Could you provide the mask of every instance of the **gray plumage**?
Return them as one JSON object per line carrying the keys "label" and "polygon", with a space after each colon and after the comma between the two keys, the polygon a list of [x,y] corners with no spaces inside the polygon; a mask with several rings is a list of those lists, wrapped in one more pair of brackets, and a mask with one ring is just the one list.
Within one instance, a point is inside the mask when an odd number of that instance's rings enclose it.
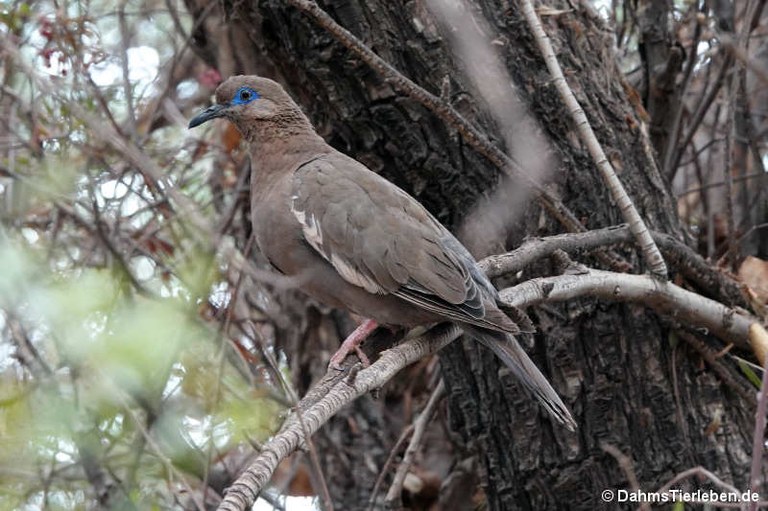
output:
{"label": "gray plumage", "polygon": [[521,330],[497,305],[498,293],[460,242],[411,196],[351,158],[333,149],[318,136],[302,111],[278,83],[261,77],[241,76],[229,78],[216,90],[217,103],[190,121],[191,128],[215,117],[224,117],[233,122],[251,146],[252,166],[251,196],[253,230],[260,249],[280,272],[297,277],[305,293],[328,305],[346,309],[384,324],[412,327],[450,320],[460,324],[465,332],[492,350],[556,420],[573,429],[575,425],[570,413],[549,383],[512,336]]}

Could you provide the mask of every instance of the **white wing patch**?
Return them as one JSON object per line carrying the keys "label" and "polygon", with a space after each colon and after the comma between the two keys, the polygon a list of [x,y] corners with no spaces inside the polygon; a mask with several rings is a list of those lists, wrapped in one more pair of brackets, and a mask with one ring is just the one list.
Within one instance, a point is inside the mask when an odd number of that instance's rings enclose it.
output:
{"label": "white wing patch", "polygon": [[347,262],[342,258],[332,252],[328,255],[323,247],[323,236],[320,224],[312,213],[308,214],[296,207],[297,196],[293,194],[290,209],[301,225],[304,237],[311,246],[325,259],[329,262],[346,281],[352,284],[363,288],[367,291],[374,294],[384,294],[385,290],[371,278],[361,272]]}
{"label": "white wing patch", "polygon": [[332,254],[329,261],[344,279],[352,284],[363,288],[367,291],[373,294],[384,294],[384,290],[372,279],[363,274],[342,259]]}
{"label": "white wing patch", "polygon": [[316,249],[319,252],[323,253],[322,247],[323,239],[319,224],[313,214],[308,215],[303,211],[297,208],[296,207],[296,201],[299,197],[295,194],[292,198],[290,209],[301,225],[305,237],[312,247]]}

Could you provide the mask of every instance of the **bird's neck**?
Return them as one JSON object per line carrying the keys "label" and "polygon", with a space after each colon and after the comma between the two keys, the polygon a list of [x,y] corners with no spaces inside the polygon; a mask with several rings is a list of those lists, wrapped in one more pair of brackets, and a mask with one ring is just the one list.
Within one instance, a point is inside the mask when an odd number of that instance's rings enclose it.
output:
{"label": "bird's neck", "polygon": [[[247,127],[248,131],[245,135],[250,140],[252,149],[259,152],[268,152],[274,150],[282,151],[289,149],[293,151],[300,150],[302,146],[314,146],[325,143],[316,133],[310,122],[302,112],[284,112],[280,117],[249,123]],[[311,151],[315,147],[307,147]]]}
{"label": "bird's neck", "polygon": [[294,123],[278,125],[274,124],[252,125],[253,132],[249,133],[251,156],[254,166],[254,178],[265,182],[270,181],[295,169],[302,164],[318,155],[332,151],[331,147],[315,132],[308,120]]}

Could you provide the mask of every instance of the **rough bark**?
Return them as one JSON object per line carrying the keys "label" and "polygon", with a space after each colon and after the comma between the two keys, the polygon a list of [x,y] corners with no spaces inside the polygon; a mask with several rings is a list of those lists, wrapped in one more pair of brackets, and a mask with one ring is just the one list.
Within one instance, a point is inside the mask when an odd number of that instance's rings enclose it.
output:
{"label": "rough bark", "polygon": [[[453,476],[445,494],[472,480],[471,462],[476,463],[489,509],[601,509],[600,490],[627,487],[627,477],[613,457],[601,450],[601,443],[612,444],[631,458],[642,489],[653,490],[687,467],[702,465],[739,488],[745,488],[749,464],[751,410],[717,381],[656,316],[639,307],[582,301],[532,310],[538,328],[530,353],[572,408],[580,428],[574,435],[552,425],[529,397],[523,394],[490,354],[469,343],[457,342],[442,351],[439,364],[449,392],[448,413],[451,433],[430,439],[431,447],[451,444],[434,457],[434,473],[445,479],[453,462]],[[329,35],[281,0],[265,0],[253,3],[225,2],[211,11],[194,36],[200,52],[223,75],[259,72],[285,82],[327,140],[410,192],[449,226],[458,227],[472,206],[498,186],[501,172],[464,145],[456,133],[419,105],[396,92]],[[555,1],[546,5],[561,12],[543,19],[570,83],[606,151],[642,215],[653,229],[681,236],[675,210],[632,102],[629,87],[616,65],[610,29],[585,5]],[[516,4],[502,0],[476,0],[477,14],[485,17],[518,93],[547,139],[558,167],[550,184],[589,229],[621,222],[587,153],[574,132]],[[422,1],[330,0],[321,4],[333,17],[411,79],[438,95],[448,80],[448,98],[456,108],[500,141],[491,113],[476,99],[438,26]],[[425,377],[414,370],[400,376],[378,400],[361,399],[316,437],[329,487],[338,509],[363,509],[394,440],[411,417],[411,395],[424,399]],[[513,247],[525,236],[561,232],[532,201],[525,209],[525,217],[488,245]],[[318,344],[309,341],[285,348],[295,360],[312,360]],[[523,278],[552,273],[549,263],[543,262],[525,271]],[[622,253],[642,272],[636,253],[629,247]],[[455,500],[441,503],[443,509],[467,509],[462,505]],[[707,428],[717,418],[721,425],[713,431]],[[192,13],[204,11],[189,0]]]}

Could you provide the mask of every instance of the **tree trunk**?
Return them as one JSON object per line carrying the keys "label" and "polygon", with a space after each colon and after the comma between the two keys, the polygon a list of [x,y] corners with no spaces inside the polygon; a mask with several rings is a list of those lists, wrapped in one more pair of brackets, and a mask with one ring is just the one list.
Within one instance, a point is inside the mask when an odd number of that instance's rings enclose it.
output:
{"label": "tree trunk", "polygon": [[[487,499],[488,509],[601,509],[601,490],[628,487],[628,473],[601,447],[611,444],[629,457],[642,490],[653,491],[682,470],[701,464],[738,488],[747,488],[752,412],[735,394],[729,392],[686,344],[678,342],[672,327],[644,308],[584,300],[529,310],[538,330],[528,351],[573,411],[579,430],[573,434],[551,423],[490,354],[473,343],[456,341],[440,354],[440,369],[449,393],[447,413],[451,434],[433,423],[420,465],[424,482],[434,475],[443,486],[442,509],[467,509],[473,499]],[[204,18],[193,35],[197,51],[223,75],[260,73],[284,82],[327,140],[414,195],[446,225],[457,229],[480,199],[487,196],[502,183],[500,171],[461,140],[458,134],[419,104],[397,92],[330,35],[284,1],[228,2],[209,10],[188,0],[190,11]],[[682,236],[675,210],[638,112],[637,97],[617,66],[610,29],[585,3],[548,2],[543,22],[569,82],[607,154],[639,210],[652,229]],[[547,140],[557,166],[548,184],[588,229],[622,222],[553,85],[517,3],[500,0],[477,0],[472,9],[488,21],[489,37],[515,83],[514,87]],[[478,98],[438,24],[422,0],[328,0],[321,5],[334,18],[405,75],[429,91],[442,96],[499,144],[503,140],[490,110]],[[336,509],[363,509],[391,447],[417,407],[410,401],[424,402],[431,383],[412,368],[384,390],[385,397],[361,399],[325,428],[315,439]],[[524,237],[558,233],[564,230],[531,199],[521,220],[494,233],[496,239],[470,243],[477,256],[518,245]],[[321,342],[306,342],[284,347],[293,360],[313,360]],[[524,271],[523,279],[552,274],[553,268],[545,260]],[[632,262],[634,272],[645,271],[635,250],[627,246],[618,253]],[[474,466],[479,472],[481,490],[456,491],[463,484],[475,485]],[[329,316],[311,313],[310,326],[328,321]],[[578,261],[600,267],[598,260],[585,256]],[[414,499],[405,503],[415,509],[423,505]],[[504,205],[502,215],[520,207]]]}

